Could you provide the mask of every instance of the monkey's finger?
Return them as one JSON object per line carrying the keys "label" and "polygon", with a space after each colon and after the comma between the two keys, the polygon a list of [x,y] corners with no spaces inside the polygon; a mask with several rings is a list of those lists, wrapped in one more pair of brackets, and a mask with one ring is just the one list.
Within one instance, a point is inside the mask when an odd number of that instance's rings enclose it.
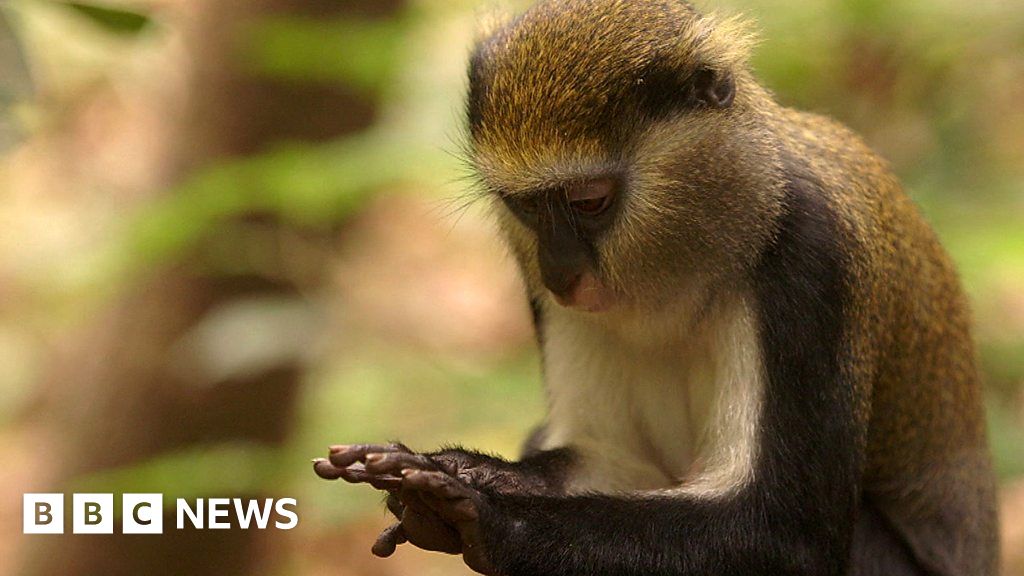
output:
{"label": "monkey's finger", "polygon": [[399,476],[403,470],[408,469],[431,471],[440,471],[439,466],[427,456],[420,454],[393,452],[395,453],[370,453],[365,457],[367,471],[376,474],[388,474]]}
{"label": "monkey's finger", "polygon": [[387,495],[386,503],[387,509],[400,520],[401,519],[405,509],[405,503],[404,505],[396,493],[392,492]]}
{"label": "monkey's finger", "polygon": [[420,493],[422,501],[432,507],[437,515],[448,524],[456,527],[462,542],[461,550],[465,563],[481,574],[496,574],[483,540],[479,521],[482,494],[443,473],[408,470],[403,472],[403,486],[402,493]]}
{"label": "monkey's finger", "polygon": [[384,530],[373,545],[371,550],[374,555],[382,558],[386,558],[392,555],[400,544],[404,544],[408,540],[401,522],[397,522]]}
{"label": "monkey's finger", "polygon": [[377,489],[390,491],[400,489],[400,478],[393,475],[384,475],[374,474],[366,471],[363,464],[357,462],[344,469],[345,473],[341,478],[351,483],[366,483]]}
{"label": "monkey's finger", "polygon": [[350,483],[366,483],[377,489],[391,491],[399,489],[401,485],[401,479],[396,476],[377,475],[366,472],[361,464],[357,464],[344,468],[336,467],[327,460],[317,458],[314,462],[314,472],[323,479],[332,480],[342,479]]}
{"label": "monkey's finger", "polygon": [[425,550],[436,551],[451,554],[459,554],[462,549],[461,538],[458,531],[454,526],[447,523],[435,513],[421,514],[409,509],[402,519],[403,530],[409,542],[415,546]]}
{"label": "monkey's finger", "polygon": [[480,518],[474,499],[476,493],[449,476],[438,472],[429,472],[410,470],[403,475],[402,484],[402,492],[411,491],[418,491],[423,493],[421,499],[445,520],[454,523],[472,522]]}
{"label": "monkey's finger", "polygon": [[410,449],[402,444],[398,443],[392,443],[381,445],[370,444],[350,445],[338,445],[329,447],[329,459],[336,467],[345,468],[356,462],[364,462],[367,454],[376,453],[413,453]]}
{"label": "monkey's finger", "polygon": [[459,526],[459,532],[462,539],[462,545],[463,559],[466,564],[475,571],[481,574],[497,574],[481,535],[480,524],[475,521],[461,523]]}
{"label": "monkey's finger", "polygon": [[404,508],[402,518],[405,519],[410,511],[423,516],[438,516],[433,507],[428,504],[423,498],[424,493],[417,490],[404,490],[400,489],[394,493],[398,498]]}
{"label": "monkey's finger", "polygon": [[444,499],[459,498],[468,498],[475,492],[456,479],[442,472],[411,469],[406,469],[402,472],[402,490],[409,489],[423,491]]}
{"label": "monkey's finger", "polygon": [[323,479],[328,480],[335,480],[344,476],[346,472],[344,468],[338,468],[332,465],[327,459],[317,458],[312,461],[313,463],[314,472]]}
{"label": "monkey's finger", "polygon": [[400,493],[404,498],[408,495],[419,495],[419,501],[431,507],[435,513],[449,526],[454,525],[458,532],[461,543],[461,550],[465,563],[481,574],[496,574],[483,540],[479,522],[480,513],[479,502],[482,497],[479,493],[445,473],[414,470],[405,470],[403,474],[403,487]]}

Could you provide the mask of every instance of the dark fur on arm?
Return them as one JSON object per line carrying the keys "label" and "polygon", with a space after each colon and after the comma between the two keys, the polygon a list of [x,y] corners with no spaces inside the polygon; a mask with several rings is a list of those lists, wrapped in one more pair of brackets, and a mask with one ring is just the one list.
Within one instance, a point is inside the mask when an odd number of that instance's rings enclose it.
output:
{"label": "dark fur on arm", "polygon": [[496,456],[467,451],[457,447],[451,447],[430,455],[444,470],[472,487],[485,493],[496,494],[531,494],[536,495],[561,493],[566,478],[574,460],[573,452],[568,449],[537,451],[516,462],[508,461]]}

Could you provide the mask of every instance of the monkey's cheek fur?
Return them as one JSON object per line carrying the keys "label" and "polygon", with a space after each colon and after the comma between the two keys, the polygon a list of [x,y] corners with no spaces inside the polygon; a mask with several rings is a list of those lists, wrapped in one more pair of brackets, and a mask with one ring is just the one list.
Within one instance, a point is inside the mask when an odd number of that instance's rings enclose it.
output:
{"label": "monkey's cheek fur", "polygon": [[571,290],[563,295],[552,292],[554,299],[562,306],[580,311],[593,313],[605,311],[613,306],[616,299],[615,294],[590,272],[584,272],[579,278]]}

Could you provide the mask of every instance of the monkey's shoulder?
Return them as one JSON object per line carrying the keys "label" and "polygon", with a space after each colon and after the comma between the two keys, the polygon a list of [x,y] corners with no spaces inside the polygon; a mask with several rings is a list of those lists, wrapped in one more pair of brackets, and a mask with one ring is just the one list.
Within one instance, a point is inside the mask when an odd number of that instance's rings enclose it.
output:
{"label": "monkey's shoulder", "polygon": [[888,162],[878,154],[855,132],[846,126],[826,116],[792,109],[784,109],[778,118],[777,130],[791,155],[801,159],[807,169],[829,189],[848,196],[857,194],[871,196],[885,193],[890,194],[901,192],[901,187]]}
{"label": "monkey's shoulder", "polygon": [[799,190],[805,198],[798,210],[807,212],[807,205],[830,214],[832,223],[831,233],[838,235],[833,243],[844,255],[843,259],[856,281],[858,299],[871,309],[884,308],[901,299],[959,300],[960,292],[954,267],[935,233],[886,161],[876,153],[853,131],[840,123],[824,116],[785,108],[778,116],[778,132],[785,150],[785,162],[791,190]]}
{"label": "monkey's shoulder", "polygon": [[880,244],[887,244],[889,248],[906,242],[936,244],[933,234],[887,161],[878,154],[853,130],[826,116],[790,109],[783,109],[775,118],[777,132],[784,147],[788,175],[813,183],[816,190],[831,207],[846,232],[855,239],[874,245],[881,252],[884,247]]}

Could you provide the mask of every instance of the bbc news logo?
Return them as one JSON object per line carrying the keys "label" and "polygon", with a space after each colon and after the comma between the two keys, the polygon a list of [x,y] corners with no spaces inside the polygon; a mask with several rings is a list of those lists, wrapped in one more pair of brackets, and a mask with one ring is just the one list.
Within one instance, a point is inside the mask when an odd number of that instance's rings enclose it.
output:
{"label": "bbc news logo", "polygon": [[[292,498],[253,500],[245,500],[238,498],[200,498],[192,502],[179,497],[175,502],[176,529],[181,530],[189,527],[197,529],[229,529],[235,526],[242,529],[266,529],[270,527],[288,531],[298,526],[297,501]],[[63,534],[65,529],[65,495],[60,493],[34,493],[23,495],[23,534]],[[114,495],[101,493],[79,494],[72,494],[72,532],[76,534],[114,534]],[[121,533],[126,534],[162,534],[164,530],[163,494],[126,494],[122,495]]]}

